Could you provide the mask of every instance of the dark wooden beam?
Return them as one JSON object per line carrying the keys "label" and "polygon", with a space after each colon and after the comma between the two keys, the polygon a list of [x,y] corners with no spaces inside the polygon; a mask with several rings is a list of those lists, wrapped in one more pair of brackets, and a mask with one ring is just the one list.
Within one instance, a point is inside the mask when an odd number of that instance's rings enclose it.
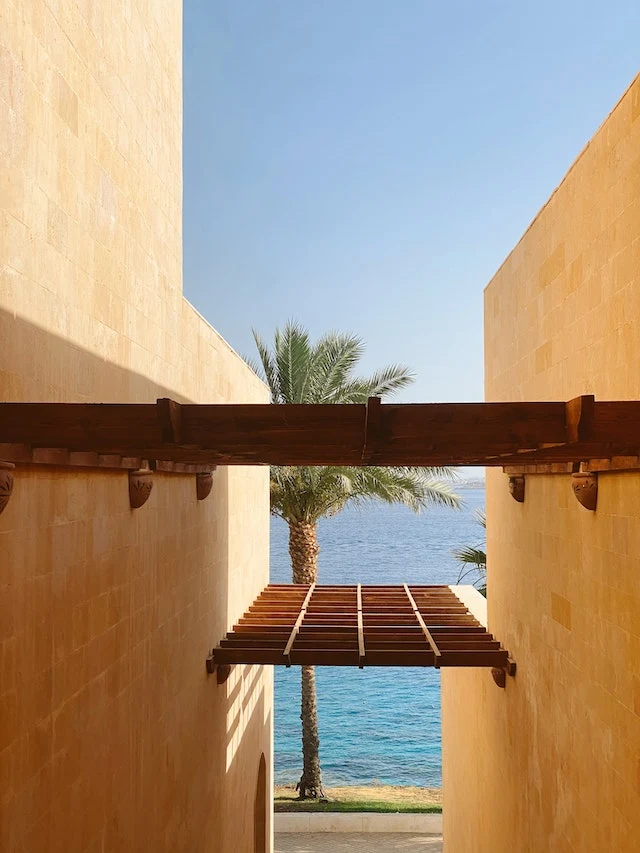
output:
{"label": "dark wooden beam", "polygon": [[594,405],[595,399],[593,395],[584,395],[571,400],[566,403],[566,427],[567,433],[566,440],[571,443],[588,440],[592,437],[594,417]]}
{"label": "dark wooden beam", "polygon": [[182,417],[180,404],[168,398],[160,398],[156,402],[160,424],[162,441],[166,443],[182,444]]}
{"label": "dark wooden beam", "polygon": [[[567,402],[383,404],[376,397],[366,405],[179,404],[164,398],[153,404],[0,403],[0,447],[28,448],[29,464],[91,464],[91,458],[131,460],[130,468],[140,460],[212,467],[216,465],[468,465],[521,466],[558,464],[640,455],[640,401],[595,401],[588,395]],[[22,461],[6,454],[7,461]]]}

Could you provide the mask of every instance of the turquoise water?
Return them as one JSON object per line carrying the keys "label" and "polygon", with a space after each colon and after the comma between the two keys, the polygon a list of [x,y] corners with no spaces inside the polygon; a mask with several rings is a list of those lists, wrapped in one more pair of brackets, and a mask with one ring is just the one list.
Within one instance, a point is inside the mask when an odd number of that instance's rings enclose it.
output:
{"label": "turquoise water", "polygon": [[[370,669],[317,667],[316,671],[319,713],[320,753],[325,785],[380,783],[402,785],[439,786],[441,781],[440,689],[438,673],[432,669],[406,668]],[[461,490],[466,507],[458,512],[437,508],[417,516],[402,507],[373,506],[361,511],[348,510],[319,524],[320,558],[319,581],[325,583],[455,583],[459,568],[451,553],[453,548],[482,541],[483,533],[473,514],[485,504],[484,488]],[[298,781],[301,769],[300,670],[277,667],[275,674],[275,782],[286,783]],[[291,574],[286,524],[273,518],[271,536],[271,575],[273,582],[289,582]]]}

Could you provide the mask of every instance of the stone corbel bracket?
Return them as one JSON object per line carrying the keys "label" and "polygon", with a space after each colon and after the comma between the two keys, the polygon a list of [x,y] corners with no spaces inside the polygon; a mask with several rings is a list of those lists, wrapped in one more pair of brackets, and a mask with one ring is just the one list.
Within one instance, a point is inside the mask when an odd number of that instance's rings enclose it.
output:
{"label": "stone corbel bracket", "polygon": [[509,475],[509,491],[512,497],[519,503],[523,503],[525,499],[525,476],[521,474],[519,475]]}
{"label": "stone corbel bracket", "polygon": [[507,676],[515,677],[516,671],[516,663],[509,657],[506,667],[495,667],[491,669],[492,677],[496,685],[502,689],[506,688],[506,682]]}
{"label": "stone corbel bracket", "polygon": [[130,506],[133,510],[139,508],[146,503],[151,493],[153,486],[153,472],[149,469],[138,469],[129,472],[129,494]]}
{"label": "stone corbel bracket", "polygon": [[212,490],[213,480],[213,476],[212,472],[208,472],[204,473],[196,473],[196,490],[197,500],[201,501],[207,498]]}
{"label": "stone corbel bracket", "polygon": [[571,474],[573,493],[580,504],[586,509],[590,511],[595,511],[597,506],[598,488],[598,476],[595,472],[583,471]]}
{"label": "stone corbel bracket", "polygon": [[222,684],[227,681],[233,668],[232,664],[224,664],[220,665],[215,663],[213,650],[206,659],[206,669],[208,674],[216,673],[216,679],[218,684]]}
{"label": "stone corbel bracket", "polygon": [[7,462],[0,462],[0,514],[3,512],[9,502],[13,491],[14,481],[13,473],[15,466],[13,463]]}

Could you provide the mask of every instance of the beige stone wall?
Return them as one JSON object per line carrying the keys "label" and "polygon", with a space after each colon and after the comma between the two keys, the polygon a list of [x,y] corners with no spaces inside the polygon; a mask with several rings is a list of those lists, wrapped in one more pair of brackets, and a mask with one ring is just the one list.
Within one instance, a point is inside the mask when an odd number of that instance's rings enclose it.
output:
{"label": "beige stone wall", "polygon": [[[487,490],[489,593],[489,626],[515,656],[519,671],[503,692],[494,686],[489,672],[443,672],[443,728],[445,849],[451,853],[549,853],[629,853],[640,849],[640,474],[600,474],[598,510],[591,514],[576,503],[567,475],[527,477],[525,504],[516,504],[508,494],[504,473],[490,471]],[[640,399],[640,81],[638,77],[586,148],[485,291],[487,400],[564,399],[591,392],[601,399]]]}
{"label": "beige stone wall", "polygon": [[[205,674],[205,655],[268,579],[268,477],[266,469],[219,469],[211,497],[197,503],[193,476],[157,474],[150,501],[136,512],[129,509],[126,472],[18,467],[14,497],[0,518],[0,850],[26,853],[102,851],[253,851],[253,808],[261,752],[272,766],[272,680],[260,667],[237,668],[224,686]],[[181,2],[174,0],[98,3],[87,0],[5,0],[0,6],[0,398],[8,400],[153,401],[161,395],[191,401],[267,401],[266,390],[181,294]]]}

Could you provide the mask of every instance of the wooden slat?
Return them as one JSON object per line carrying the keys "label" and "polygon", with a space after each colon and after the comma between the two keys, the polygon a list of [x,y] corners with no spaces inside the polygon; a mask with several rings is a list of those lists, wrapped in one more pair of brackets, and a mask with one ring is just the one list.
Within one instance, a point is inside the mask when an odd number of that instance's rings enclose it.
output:
{"label": "wooden slat", "polygon": [[[385,650],[371,650],[367,652],[367,666],[396,667],[416,666],[421,668],[434,666],[434,652],[425,644],[422,651],[389,649]],[[291,665],[350,666],[358,666],[359,657],[357,647],[351,649],[334,649],[320,648],[291,650]],[[282,663],[282,651],[278,648],[258,648],[248,646],[242,647],[215,648],[214,658],[215,664],[238,664],[245,663],[278,665]],[[508,663],[508,655],[506,651],[502,650],[443,652],[441,667],[505,667]]]}
{"label": "wooden slat", "polygon": [[289,661],[288,665],[290,665],[290,652],[301,625],[304,619],[309,601],[310,601],[317,583],[313,582],[310,586],[302,605],[300,611],[285,647],[283,654]]}
{"label": "wooden slat", "polygon": [[362,596],[362,591],[361,584],[357,584],[357,606],[358,630],[359,667],[363,669],[365,658],[365,649],[364,632],[363,619]]}
{"label": "wooden slat", "polygon": [[440,668],[440,663],[441,653],[422,616],[407,584],[404,584],[404,589],[408,598],[414,613],[431,648],[434,654],[436,668]]}

